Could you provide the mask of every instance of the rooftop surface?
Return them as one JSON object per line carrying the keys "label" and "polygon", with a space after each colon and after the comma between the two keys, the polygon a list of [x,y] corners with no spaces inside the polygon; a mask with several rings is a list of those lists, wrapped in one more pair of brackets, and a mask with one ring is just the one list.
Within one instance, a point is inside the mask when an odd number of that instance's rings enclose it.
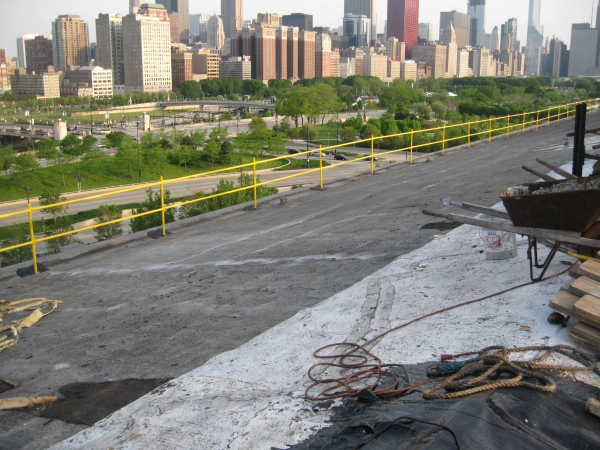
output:
{"label": "rooftop surface", "polygon": [[[520,169],[539,157],[562,165],[571,157],[571,149],[563,146],[563,137],[573,129],[573,120],[446,154],[415,165],[394,165],[377,172],[331,183],[325,191],[301,190],[265,201],[256,212],[241,207],[185,221],[169,228],[171,235],[154,241],[145,234],[131,235],[42,262],[51,270],[35,277],[18,278],[13,267],[0,270],[0,281],[6,301],[39,296],[66,301],[57,311],[23,334],[20,343],[2,354],[2,377],[20,382],[23,386],[0,397],[57,394],[62,386],[78,382],[95,383],[131,379],[148,380],[181,377],[165,389],[164,403],[147,396],[59,448],[107,448],[111,446],[165,448],[184,446],[252,448],[294,444],[321,427],[328,415],[297,417],[307,406],[300,393],[316,347],[354,337],[358,338],[420,314],[423,308],[434,310],[523,282],[527,278],[523,251],[518,259],[500,263],[486,263],[476,229],[461,227],[444,238],[440,221],[421,214],[424,207],[445,210],[439,199],[445,196],[486,206],[494,205],[505,187],[536,179]],[[526,292],[531,304],[516,313],[499,314],[502,307],[516,301],[514,296],[496,299],[488,315],[477,308],[429,323],[427,329],[408,329],[381,342],[380,356],[387,361],[420,362],[436,359],[440,352],[478,349],[490,343],[518,344],[531,341],[562,342],[567,332],[544,328],[548,301],[558,291],[559,279]],[[42,448],[60,441],[87,427],[21,412],[0,412],[0,448]],[[386,313],[374,318],[363,312],[366,296]],[[511,325],[489,335],[479,319]],[[461,333],[459,317],[466,317],[477,333]],[[185,425],[193,426],[186,441],[180,441]],[[588,117],[588,127],[598,127],[598,115]],[[521,332],[517,324],[530,326],[532,334]],[[210,417],[219,421],[196,426]]]}

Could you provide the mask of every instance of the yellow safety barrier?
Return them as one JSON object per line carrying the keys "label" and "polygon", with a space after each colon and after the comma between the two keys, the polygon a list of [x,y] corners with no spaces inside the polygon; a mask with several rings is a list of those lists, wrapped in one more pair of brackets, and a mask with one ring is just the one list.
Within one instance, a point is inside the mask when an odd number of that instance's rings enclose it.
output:
{"label": "yellow safety barrier", "polygon": [[[508,138],[512,129],[520,125],[523,134],[528,126],[538,129],[546,114],[547,124],[554,120],[558,123],[562,116],[569,120],[572,106],[584,102],[578,102],[522,114],[521,123],[511,125],[511,115],[504,117],[484,119],[461,124],[445,124],[440,127],[423,130],[417,130],[385,136],[376,137],[325,147],[319,146],[319,167],[315,169],[308,169],[268,181],[257,183],[257,165],[284,160],[290,157],[286,155],[257,162],[255,157],[254,162],[165,181],[162,176],[158,182],[141,185],[90,196],[84,198],[66,201],[47,206],[33,207],[28,202],[27,209],[11,213],[0,215],[0,220],[27,214],[29,225],[30,241],[0,249],[0,253],[6,252],[26,247],[31,247],[34,274],[38,273],[38,257],[36,251],[37,244],[91,230],[154,214],[161,213],[162,235],[167,236],[165,212],[172,209],[243,191],[253,190],[254,208],[258,208],[257,188],[269,184],[278,183],[300,176],[319,172],[319,187],[324,190],[324,170],[371,158],[371,173],[375,173],[375,142],[393,138],[409,138],[410,145],[408,147],[376,153],[379,157],[403,152],[410,153],[410,164],[414,162],[413,152],[424,147],[440,146],[443,156],[451,143],[459,145],[465,144],[470,148],[474,138],[487,138],[491,143],[493,136],[505,133]],[[159,186],[161,205],[159,209],[136,214],[131,216],[85,227],[59,234],[36,238],[34,231],[33,213],[52,207],[64,206],[106,198],[125,193],[148,189]],[[189,180],[237,171],[250,168],[253,173],[253,185],[239,188],[234,190],[193,199],[176,204],[165,205],[165,185],[179,183]],[[323,151],[331,151],[356,145],[359,144],[370,144],[370,155],[347,161],[341,161],[326,167],[323,166]],[[441,132],[441,140],[419,144],[415,139],[423,134]],[[598,108],[599,98],[586,101],[592,110]],[[448,137],[453,129],[460,129],[459,136]],[[309,155],[313,150],[297,153],[297,156]],[[560,110],[566,106],[566,112]],[[535,118],[528,121],[528,116]],[[506,126],[501,125],[506,120]],[[464,135],[464,128],[468,129]],[[512,115],[513,120],[518,118]]]}

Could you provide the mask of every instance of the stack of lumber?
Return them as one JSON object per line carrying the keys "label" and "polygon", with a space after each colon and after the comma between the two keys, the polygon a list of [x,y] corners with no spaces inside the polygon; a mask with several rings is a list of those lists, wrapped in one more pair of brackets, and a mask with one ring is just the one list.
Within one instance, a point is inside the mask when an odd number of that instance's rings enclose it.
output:
{"label": "stack of lumber", "polygon": [[576,263],[569,273],[575,280],[565,284],[561,290],[550,302],[550,307],[555,310],[580,321],[569,335],[572,339],[600,350],[600,263],[596,260],[589,260],[583,263]]}

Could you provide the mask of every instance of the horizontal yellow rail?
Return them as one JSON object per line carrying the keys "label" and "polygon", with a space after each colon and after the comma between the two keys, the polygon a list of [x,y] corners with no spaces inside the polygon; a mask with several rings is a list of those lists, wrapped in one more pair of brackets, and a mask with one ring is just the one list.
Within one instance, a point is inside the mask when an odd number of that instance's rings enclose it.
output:
{"label": "horizontal yellow rail", "polygon": [[[413,163],[413,153],[419,149],[440,146],[443,155],[449,144],[462,140],[470,147],[474,138],[487,137],[490,141],[494,136],[507,135],[516,131],[525,132],[526,128],[545,124],[549,125],[553,121],[560,122],[561,118],[568,118],[574,115],[573,106],[584,102],[577,102],[541,110],[496,118],[483,119],[460,124],[445,124],[440,127],[423,130],[415,130],[391,135],[375,137],[319,148],[319,168],[308,169],[265,182],[257,183],[257,167],[263,164],[289,159],[289,155],[281,156],[261,161],[238,165],[205,173],[192,175],[165,181],[161,177],[160,181],[62,202],[47,206],[32,207],[29,202],[27,209],[0,215],[0,220],[27,214],[29,223],[30,241],[0,249],[0,253],[31,246],[34,269],[34,273],[38,273],[36,245],[48,241],[154,214],[161,213],[162,235],[166,236],[165,212],[172,209],[201,202],[253,189],[254,207],[257,207],[257,188],[268,184],[277,183],[310,174],[320,172],[320,187],[323,188],[323,174],[325,170],[363,160],[371,160],[371,174],[375,169],[375,157],[403,153],[410,154],[410,162]],[[32,217],[34,212],[53,207],[64,206],[106,198],[125,193],[148,189],[156,186],[160,188],[161,208],[135,214],[135,215],[85,227],[75,230],[39,238],[35,237]],[[242,187],[226,192],[213,194],[175,204],[165,205],[165,185],[232,172],[245,169],[252,169],[254,181],[252,185]],[[333,151],[369,143],[371,150],[370,155],[340,162],[324,167],[322,155],[324,151]],[[410,142],[410,146],[375,153],[375,143],[393,138],[402,138]],[[420,136],[427,135],[437,136],[439,132],[441,139],[432,142],[418,143]],[[600,99],[588,100],[590,108],[599,107]],[[453,129],[458,129],[461,135],[449,137]],[[299,153],[295,156],[310,155],[315,149]]]}

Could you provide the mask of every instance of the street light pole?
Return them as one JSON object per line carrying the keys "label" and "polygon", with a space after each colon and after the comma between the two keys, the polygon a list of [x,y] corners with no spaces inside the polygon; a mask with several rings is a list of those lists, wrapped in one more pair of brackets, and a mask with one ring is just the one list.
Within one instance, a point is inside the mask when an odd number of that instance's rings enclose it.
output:
{"label": "street light pole", "polygon": [[136,139],[138,150],[138,182],[141,183],[141,165],[140,152],[139,133],[139,125],[136,130]]}

